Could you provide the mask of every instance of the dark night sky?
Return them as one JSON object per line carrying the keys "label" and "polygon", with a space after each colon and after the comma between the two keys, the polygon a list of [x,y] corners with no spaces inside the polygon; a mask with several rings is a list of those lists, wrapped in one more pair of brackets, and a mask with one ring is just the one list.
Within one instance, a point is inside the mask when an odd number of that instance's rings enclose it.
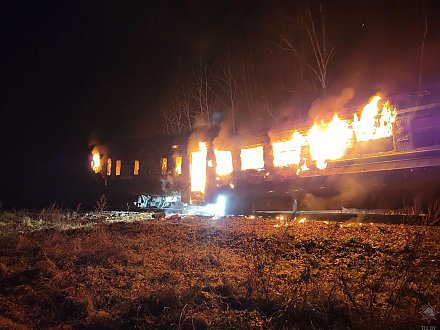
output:
{"label": "dark night sky", "polygon": [[[175,87],[188,71],[188,67],[200,58],[210,62],[223,54],[227,45],[234,51],[250,47],[254,48],[257,71],[269,81],[278,79],[280,67],[283,63],[278,54],[283,53],[273,45],[280,31],[289,28],[289,17],[294,17],[304,2],[286,1],[193,1],[176,2],[160,1],[12,1],[2,7],[0,24],[2,49],[0,62],[2,78],[1,117],[2,175],[0,199],[10,206],[18,205],[20,196],[42,195],[41,201],[55,200],[64,181],[71,180],[89,166],[86,162],[90,144],[127,136],[145,136],[157,134],[160,112]],[[440,29],[438,1],[351,1],[327,1],[329,31],[336,48],[330,91],[336,94],[344,87],[354,87],[362,99],[380,90],[395,94],[415,89],[417,80],[418,50],[423,32],[423,5],[428,6],[429,26],[426,49],[424,84],[438,84],[440,75]]]}

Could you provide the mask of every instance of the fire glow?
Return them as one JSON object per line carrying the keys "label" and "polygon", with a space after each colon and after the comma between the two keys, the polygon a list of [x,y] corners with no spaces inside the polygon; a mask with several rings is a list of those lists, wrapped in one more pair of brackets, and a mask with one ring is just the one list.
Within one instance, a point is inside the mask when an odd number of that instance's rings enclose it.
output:
{"label": "fire glow", "polygon": [[257,147],[241,149],[241,155],[240,153],[241,161],[241,170],[256,169],[256,170],[263,169],[264,167],[264,161],[263,146],[257,146]]}
{"label": "fire glow", "polygon": [[206,179],[207,154],[207,146],[205,142],[199,142],[199,151],[192,152],[191,155],[190,173],[191,175],[191,192],[200,192],[203,194],[205,193]]}
{"label": "fire glow", "polygon": [[272,143],[274,159],[273,164],[277,167],[283,167],[295,165],[299,165],[301,160],[301,148],[305,141],[304,137],[298,132],[296,130],[292,135],[291,139],[286,141],[280,141]]}
{"label": "fire glow", "polygon": [[222,151],[215,149],[214,152],[216,159],[216,174],[220,176],[224,176],[229,175],[233,172],[232,157],[232,152],[230,151]]}
{"label": "fire glow", "polygon": [[384,138],[391,137],[393,133],[393,124],[395,121],[397,113],[395,109],[390,106],[389,102],[385,102],[381,109],[379,105],[380,96],[375,96],[371,100],[362,110],[360,117],[356,114],[353,115],[353,120],[343,120],[335,113],[331,121],[327,122],[323,120],[316,122],[310,129],[305,136],[296,131],[292,135],[291,140],[285,141],[277,141],[272,143],[274,159],[273,163],[275,167],[297,166],[297,175],[301,172],[309,169],[304,161],[301,165],[301,146],[307,146],[309,150],[310,158],[315,161],[317,169],[325,169],[327,166],[327,161],[341,159],[345,154],[347,149],[353,145],[354,138],[360,142],[374,140]]}
{"label": "fire glow", "polygon": [[107,161],[107,176],[110,176],[112,172],[112,162],[111,158],[108,158]]}
{"label": "fire glow", "polygon": [[318,169],[323,169],[327,167],[326,160],[335,160],[341,158],[344,154],[347,147],[351,141],[353,135],[352,131],[349,127],[348,121],[339,119],[338,115],[335,114],[332,121],[328,123],[322,121],[318,124],[315,123],[308,133],[307,140],[309,146],[311,158],[316,161],[316,165]]}
{"label": "fire glow", "polygon": [[[355,141],[364,142],[393,136],[393,124],[396,119],[397,111],[387,102],[381,102],[381,96],[374,96],[366,106],[364,106],[359,116],[355,113],[352,118],[342,119],[336,112],[330,121],[316,121],[313,126],[302,134],[295,130],[291,130],[291,138],[287,140],[275,141],[271,143],[273,154],[273,166],[278,167],[293,167],[292,173],[300,174],[301,172],[309,170],[310,160],[315,161],[317,169],[326,169],[328,161],[332,161],[340,159],[346,155],[349,148],[353,147]],[[207,146],[205,142],[199,142],[199,151],[192,152],[191,163],[191,191],[205,193],[208,161],[207,160]],[[264,170],[264,149],[262,145],[242,148],[240,153],[241,171],[252,170]],[[233,172],[232,151],[214,149],[216,161],[216,175],[221,176],[231,175]]]}
{"label": "fire glow", "polygon": [[175,161],[175,174],[176,176],[181,175],[182,171],[182,156],[176,156]]}
{"label": "fire glow", "polygon": [[354,131],[356,135],[357,141],[365,141],[378,139],[392,136],[392,128],[396,118],[396,110],[390,106],[388,100],[380,110],[378,103],[382,98],[379,96],[375,96],[363,109],[359,119],[355,113],[352,125]]}
{"label": "fire glow", "polygon": [[96,147],[92,150],[92,155],[91,166],[92,170],[96,173],[98,173],[100,172],[102,168],[101,157],[99,152]]}

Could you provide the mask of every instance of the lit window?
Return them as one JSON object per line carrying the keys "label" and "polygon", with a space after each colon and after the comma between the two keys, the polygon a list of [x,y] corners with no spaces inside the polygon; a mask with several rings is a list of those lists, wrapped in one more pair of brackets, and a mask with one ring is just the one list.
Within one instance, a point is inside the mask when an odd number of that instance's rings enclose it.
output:
{"label": "lit window", "polygon": [[111,158],[108,158],[107,161],[107,176],[110,176],[111,174],[112,166],[112,162]]}
{"label": "lit window", "polygon": [[264,168],[264,157],[263,152],[264,154],[263,147],[261,146],[256,146],[258,147],[240,149],[242,150],[240,155],[241,159],[241,170],[256,169],[260,169]]}
{"label": "lit window", "polygon": [[161,171],[162,175],[166,175],[167,171],[167,158],[162,158],[161,161]]}
{"label": "lit window", "polygon": [[220,176],[224,176],[229,175],[233,172],[232,151],[222,151],[215,149],[214,152],[216,159],[216,174]]}
{"label": "lit window", "polygon": [[182,170],[182,156],[176,156],[175,165],[175,175],[177,176],[181,174]]}
{"label": "lit window", "polygon": [[92,152],[91,168],[95,173],[99,173],[101,171],[102,165],[101,160],[101,156],[99,152],[98,152],[96,148],[94,148]]}
{"label": "lit window", "polygon": [[117,160],[116,163],[115,175],[118,176],[120,176],[121,172],[121,160]]}
{"label": "lit window", "polygon": [[139,174],[139,160],[135,160],[134,163],[134,176],[138,176]]}

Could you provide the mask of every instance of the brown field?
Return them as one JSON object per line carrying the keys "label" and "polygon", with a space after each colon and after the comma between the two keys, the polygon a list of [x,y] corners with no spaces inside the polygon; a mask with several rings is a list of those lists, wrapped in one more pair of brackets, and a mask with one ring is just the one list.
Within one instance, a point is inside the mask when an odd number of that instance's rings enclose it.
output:
{"label": "brown field", "polygon": [[418,329],[427,324],[418,313],[428,302],[438,310],[440,306],[440,227],[307,221],[300,223],[297,219],[281,222],[273,218],[252,219],[243,217],[213,219],[194,217],[179,219],[148,219],[146,214],[112,214],[104,212],[84,215],[66,214],[53,208],[34,215],[23,213],[0,213],[0,328],[11,329],[44,328],[117,329],[361,329]]}

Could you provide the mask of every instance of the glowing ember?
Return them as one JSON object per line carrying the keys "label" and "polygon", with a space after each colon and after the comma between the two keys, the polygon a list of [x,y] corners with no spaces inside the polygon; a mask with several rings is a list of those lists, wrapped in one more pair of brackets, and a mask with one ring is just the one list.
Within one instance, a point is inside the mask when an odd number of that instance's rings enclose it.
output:
{"label": "glowing ember", "polygon": [[260,169],[264,168],[264,163],[263,146],[257,146],[257,147],[241,149],[241,155],[240,153],[241,161],[241,170],[256,169]]}
{"label": "glowing ember", "polygon": [[193,152],[191,154],[190,174],[191,176],[191,192],[200,192],[204,195],[206,182],[207,150],[207,145],[203,142],[199,142],[199,151]]}
{"label": "glowing ember", "polygon": [[139,174],[139,169],[140,165],[139,160],[135,160],[134,163],[134,167],[133,174],[134,176],[138,176]]}
{"label": "glowing ember", "polygon": [[352,125],[358,141],[364,141],[378,139],[392,136],[392,128],[396,118],[396,110],[390,106],[389,102],[386,102],[380,111],[378,103],[381,99],[381,96],[376,96],[371,99],[370,103],[363,108],[360,118],[355,113]]}
{"label": "glowing ember", "polygon": [[347,147],[351,144],[353,135],[352,129],[350,129],[348,121],[340,119],[337,114],[335,114],[332,121],[328,123],[321,122],[320,124],[315,124],[309,131],[307,137],[307,141],[309,145],[311,158],[316,161],[316,165],[319,169],[323,169],[327,167],[326,160],[335,160],[341,158],[344,154]]}
{"label": "glowing ember", "polygon": [[305,139],[299,132],[295,131],[292,135],[292,139],[285,141],[274,142],[272,146],[274,159],[273,164],[277,167],[282,167],[294,165],[299,165],[301,160],[301,148],[305,141]]}
{"label": "glowing ember", "polygon": [[306,219],[307,218],[302,218],[298,220],[298,223],[302,223],[300,224],[305,223]]}
{"label": "glowing ember", "polygon": [[230,174],[233,172],[232,157],[232,152],[230,151],[222,151],[215,149],[214,152],[216,159],[216,174],[220,176],[225,176]]}
{"label": "glowing ember", "polygon": [[92,150],[92,155],[91,166],[92,170],[96,173],[98,173],[100,172],[102,167],[101,158],[100,154],[96,147]]}
{"label": "glowing ember", "polygon": [[111,175],[112,167],[112,162],[111,158],[108,158],[107,161],[107,176],[110,176]]}
{"label": "glowing ember", "polygon": [[116,176],[120,176],[121,174],[121,160],[116,160],[116,164],[115,173]]}

